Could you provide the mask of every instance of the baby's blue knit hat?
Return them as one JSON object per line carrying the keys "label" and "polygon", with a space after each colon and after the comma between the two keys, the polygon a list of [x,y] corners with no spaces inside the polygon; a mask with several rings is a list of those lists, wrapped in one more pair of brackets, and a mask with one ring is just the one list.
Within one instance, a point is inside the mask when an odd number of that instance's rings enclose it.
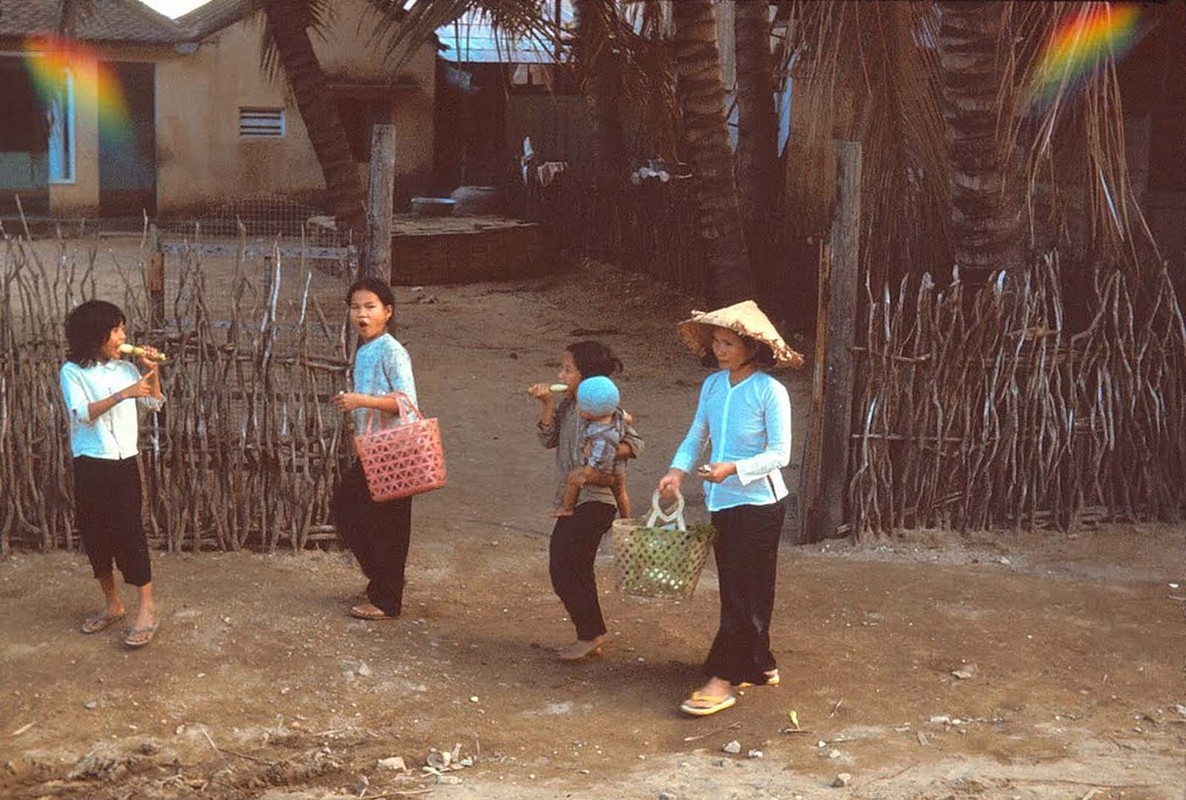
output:
{"label": "baby's blue knit hat", "polygon": [[577,389],[577,403],[580,410],[594,416],[604,416],[613,413],[618,405],[620,398],[619,392],[614,382],[610,378],[602,376],[594,376],[581,381]]}

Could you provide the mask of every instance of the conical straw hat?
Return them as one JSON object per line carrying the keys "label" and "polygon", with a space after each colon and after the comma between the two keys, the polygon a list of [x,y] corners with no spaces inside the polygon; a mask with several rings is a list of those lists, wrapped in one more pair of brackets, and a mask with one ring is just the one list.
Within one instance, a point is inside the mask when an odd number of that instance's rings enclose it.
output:
{"label": "conical straw hat", "polygon": [[752,338],[769,346],[775,358],[775,367],[800,367],[804,362],[803,356],[788,346],[771,322],[754,301],[748,300],[710,312],[693,311],[690,319],[680,322],[678,328],[681,336],[692,351],[703,357],[711,353],[712,341],[712,328],[716,327],[728,329],[739,335]]}

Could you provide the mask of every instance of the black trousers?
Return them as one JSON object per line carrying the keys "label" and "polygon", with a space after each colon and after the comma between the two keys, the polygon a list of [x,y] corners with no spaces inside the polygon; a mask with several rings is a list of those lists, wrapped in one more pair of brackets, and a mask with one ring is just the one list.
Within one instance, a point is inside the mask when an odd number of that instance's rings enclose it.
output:
{"label": "black trousers", "polygon": [[769,505],[745,505],[711,513],[711,520],[717,531],[714,546],[720,589],[720,626],[703,668],[704,676],[722,678],[734,683],[748,682],[758,684],[764,683],[764,672],[775,669],[777,665],[770,648],[769,632],[775,596],[779,540],[785,513],[785,500]]}
{"label": "black trousers", "polygon": [[549,570],[553,589],[562,602],[576,629],[578,640],[589,641],[605,634],[606,629],[599,603],[594,570],[595,557],[602,538],[611,525],[616,515],[616,506],[599,502],[586,502],[577,506],[572,516],[558,518],[551,535],[549,550]]}
{"label": "black trousers", "polygon": [[103,459],[81,456],[73,460],[75,518],[94,577],[103,578],[113,574],[113,565],[118,568],[126,584],[139,587],[151,583],[151,564],[141,516],[142,494],[138,460],[135,456],[123,460]]}
{"label": "black trousers", "polygon": [[354,554],[368,580],[367,595],[370,602],[391,617],[401,614],[403,593],[405,586],[405,569],[409,549],[411,528],[411,497],[376,504],[370,497],[361,463],[356,461],[345,473],[331,501],[330,506],[339,536]]}

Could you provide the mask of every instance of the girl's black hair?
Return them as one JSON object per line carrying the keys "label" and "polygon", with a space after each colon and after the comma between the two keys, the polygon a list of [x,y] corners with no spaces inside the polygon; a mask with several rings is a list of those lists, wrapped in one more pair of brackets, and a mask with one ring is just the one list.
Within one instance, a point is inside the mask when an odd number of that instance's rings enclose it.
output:
{"label": "girl's black hair", "polygon": [[[345,296],[345,302],[348,307],[355,292],[361,290],[369,291],[376,295],[384,306],[390,306],[394,309],[394,294],[389,283],[379,278],[371,276],[356,280],[348,289]],[[395,319],[394,312],[387,326],[389,331],[394,331]]]}
{"label": "girl's black hair", "polygon": [[106,343],[112,331],[120,325],[126,323],[126,316],[119,307],[109,302],[100,300],[87,300],[68,313],[65,322],[65,332],[68,348],[67,359],[83,367],[91,366],[98,361],[100,348]]}
{"label": "girl's black hair", "polygon": [[395,306],[394,295],[389,283],[377,277],[369,276],[356,281],[348,288],[345,298],[345,303],[349,305],[355,291],[366,290],[375,294],[384,305]]}
{"label": "girl's black hair", "polygon": [[571,354],[577,370],[583,378],[598,376],[610,377],[623,370],[623,364],[610,347],[601,342],[594,340],[583,340],[572,343],[566,347],[566,351]]}

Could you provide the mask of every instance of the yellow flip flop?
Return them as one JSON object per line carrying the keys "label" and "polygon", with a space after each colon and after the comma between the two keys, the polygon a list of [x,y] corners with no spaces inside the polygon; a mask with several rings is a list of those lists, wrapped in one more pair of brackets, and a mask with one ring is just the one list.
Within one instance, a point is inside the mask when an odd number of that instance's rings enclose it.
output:
{"label": "yellow flip flop", "polygon": [[736,696],[730,693],[722,697],[709,695],[696,691],[680,705],[680,709],[683,713],[694,716],[709,716],[732,707],[736,702]]}

